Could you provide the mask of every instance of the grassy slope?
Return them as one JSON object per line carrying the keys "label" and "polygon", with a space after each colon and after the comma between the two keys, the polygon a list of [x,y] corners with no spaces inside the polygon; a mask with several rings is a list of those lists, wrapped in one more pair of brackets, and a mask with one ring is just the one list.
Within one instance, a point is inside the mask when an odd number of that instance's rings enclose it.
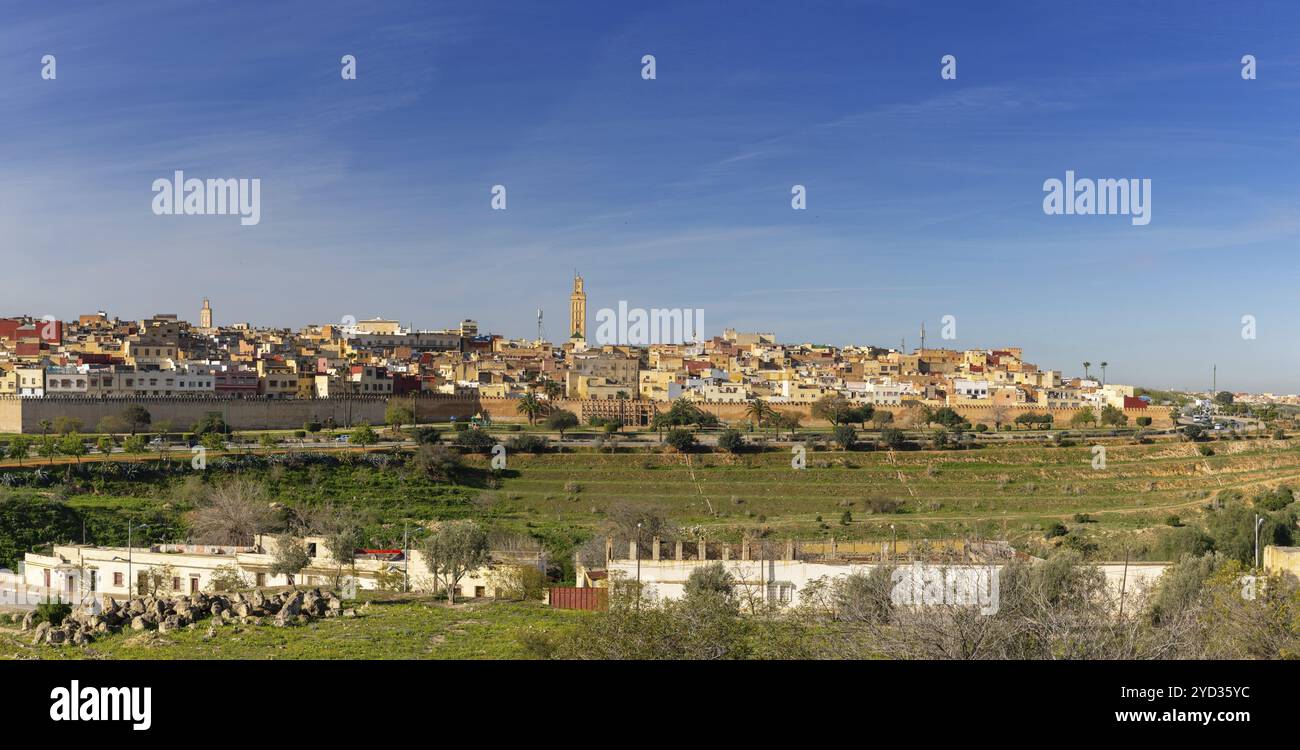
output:
{"label": "grassy slope", "polygon": [[570,626],[585,613],[550,609],[538,603],[495,602],[460,604],[450,610],[442,603],[425,600],[373,601],[363,616],[353,619],[320,620],[304,626],[281,628],[270,626],[222,626],[212,640],[204,640],[209,624],[203,620],[196,629],[163,635],[126,632],[106,637],[85,648],[70,647],[30,646],[30,639],[11,628],[0,628],[0,658],[207,659],[513,659],[529,657],[517,637],[532,627],[554,633]]}

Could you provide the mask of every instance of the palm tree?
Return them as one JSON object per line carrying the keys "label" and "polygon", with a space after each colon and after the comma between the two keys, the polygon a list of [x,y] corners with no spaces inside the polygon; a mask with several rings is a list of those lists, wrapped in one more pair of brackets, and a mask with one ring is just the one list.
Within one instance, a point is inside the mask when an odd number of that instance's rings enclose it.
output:
{"label": "palm tree", "polygon": [[1085,361],[1082,363],[1085,369],[1085,379],[1089,379],[1089,368],[1091,367],[1092,363],[1088,361]]}
{"label": "palm tree", "polygon": [[556,381],[549,379],[543,382],[542,387],[545,394],[549,400],[557,400],[564,392],[564,386]]}
{"label": "palm tree", "polygon": [[756,398],[749,402],[745,412],[747,417],[751,419],[760,429],[766,423],[770,421],[773,414],[773,408],[764,399]]}
{"label": "palm tree", "polygon": [[531,393],[527,393],[519,399],[517,406],[517,412],[526,416],[530,425],[535,424],[537,418],[546,412],[545,404],[537,398],[535,394]]}
{"label": "palm tree", "polygon": [[1099,365],[1102,371],[1102,384],[1105,384],[1106,377],[1105,373],[1108,366],[1108,362],[1102,361]]}

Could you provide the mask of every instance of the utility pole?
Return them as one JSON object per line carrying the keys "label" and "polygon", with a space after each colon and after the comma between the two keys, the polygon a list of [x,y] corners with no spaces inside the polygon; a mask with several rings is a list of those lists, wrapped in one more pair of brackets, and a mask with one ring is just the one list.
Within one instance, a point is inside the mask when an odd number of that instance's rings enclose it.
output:
{"label": "utility pole", "polygon": [[410,552],[409,545],[408,524],[404,520],[403,541],[403,593],[409,592],[409,566]]}
{"label": "utility pole", "polygon": [[639,545],[640,543],[642,523],[638,521],[637,525],[636,544],[635,543],[636,555],[637,583],[637,588],[635,593],[636,597],[636,610],[639,614],[641,595],[641,565]]}

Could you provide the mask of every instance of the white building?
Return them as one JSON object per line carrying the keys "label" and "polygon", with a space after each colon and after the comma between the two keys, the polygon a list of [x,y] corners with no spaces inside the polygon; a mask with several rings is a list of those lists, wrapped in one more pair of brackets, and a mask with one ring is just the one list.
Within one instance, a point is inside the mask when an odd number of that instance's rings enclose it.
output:
{"label": "white building", "polygon": [[[145,547],[99,547],[88,545],[54,545],[50,554],[25,553],[21,575],[0,577],[0,603],[26,599],[33,605],[51,596],[77,602],[103,596],[126,597],[155,592],[162,595],[185,595],[211,590],[213,576],[238,573],[248,587],[326,586],[341,570],[327,551],[324,537],[307,537],[303,540],[311,563],[296,575],[271,575],[277,538],[259,535],[254,546],[158,544]],[[364,555],[341,571],[346,575],[354,573],[359,589],[377,589],[380,575],[407,574],[412,591],[438,591],[420,550],[412,550],[408,566],[399,549]],[[469,597],[496,596],[497,586],[493,570],[503,565],[529,565],[545,572],[545,554],[494,554],[490,564],[466,575],[458,587],[457,596]]]}

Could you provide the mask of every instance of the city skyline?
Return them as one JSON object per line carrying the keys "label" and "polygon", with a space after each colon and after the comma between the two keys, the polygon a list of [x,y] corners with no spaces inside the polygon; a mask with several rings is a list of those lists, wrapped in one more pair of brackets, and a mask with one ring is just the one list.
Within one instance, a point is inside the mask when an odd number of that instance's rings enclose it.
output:
{"label": "city skyline", "polygon": [[[1083,360],[1109,359],[1116,379],[1156,387],[1205,388],[1214,362],[1222,384],[1250,391],[1300,392],[1300,354],[1285,337],[1300,321],[1285,303],[1298,277],[1283,261],[1300,227],[1288,169],[1300,63],[1284,36],[1300,12],[1281,3],[1226,17],[1192,8],[1172,24],[1153,12],[1112,2],[1040,16],[948,5],[916,12],[896,3],[829,4],[827,14],[772,7],[743,17],[677,2],[638,13],[501,4],[452,12],[390,6],[356,8],[342,3],[221,13],[193,4],[182,14],[71,5],[54,24],[34,9],[16,9],[0,40],[0,77],[11,93],[0,105],[0,227],[9,260],[24,259],[22,282],[4,284],[5,314],[72,316],[99,308],[136,320],[166,310],[192,317],[193,300],[209,295],[248,322],[292,326],[376,314],[436,327],[467,317],[514,339],[533,335],[536,308],[562,318],[569,268],[580,267],[591,288],[590,310],[616,305],[705,309],[710,329],[773,330],[781,340],[893,346],[919,324],[956,316],[958,349],[1016,344],[1069,372]],[[199,177],[262,179],[261,223],[151,214],[151,183],[180,169]],[[1136,227],[1125,217],[1044,215],[1042,184],[1072,171],[1093,178],[1152,179],[1153,220]],[[340,80],[339,59],[356,55],[357,80]],[[491,210],[492,186],[509,188],[508,210]],[[42,80],[39,60],[57,54],[58,79]],[[957,80],[940,79],[940,58],[957,56]],[[1244,53],[1259,59],[1258,80],[1240,77]],[[791,210],[790,190],[806,185],[808,210]],[[1242,315],[1258,319],[1258,339],[1241,338]],[[1250,276],[1239,288],[1212,281],[1226,271]],[[656,55],[657,79],[641,78],[643,54]],[[993,31],[1018,30],[1011,43]]]}

